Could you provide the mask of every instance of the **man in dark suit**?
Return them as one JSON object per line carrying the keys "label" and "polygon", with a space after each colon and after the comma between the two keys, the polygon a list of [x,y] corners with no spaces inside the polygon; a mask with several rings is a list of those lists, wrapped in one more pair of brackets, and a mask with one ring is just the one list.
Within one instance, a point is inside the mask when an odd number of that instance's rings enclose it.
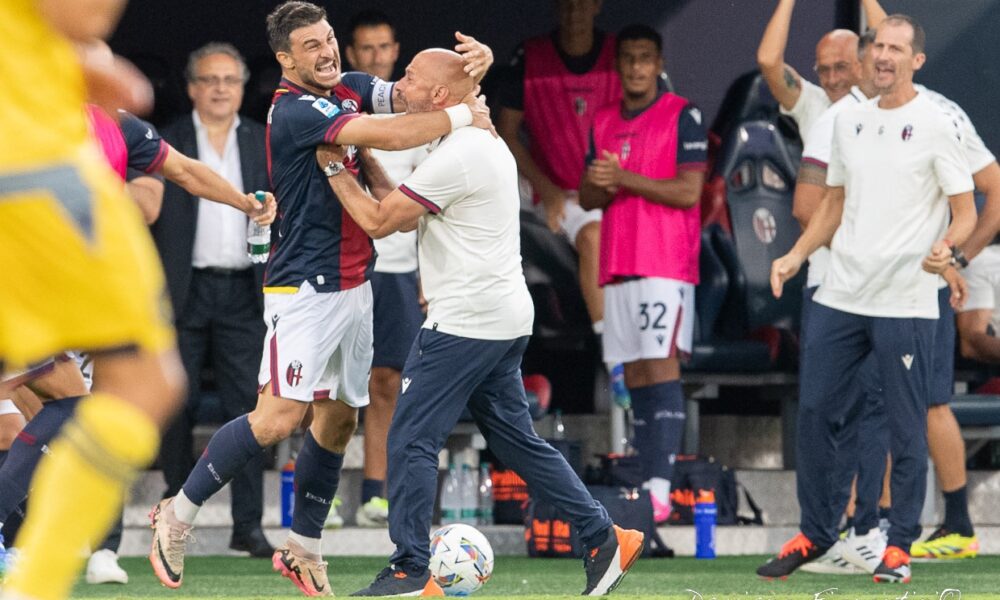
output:
{"label": "man in dark suit", "polygon": [[[254,409],[257,393],[257,371],[260,364],[265,327],[262,318],[262,269],[253,269],[246,252],[247,216],[234,209],[195,197],[173,183],[167,183],[161,214],[151,229],[164,265],[170,296],[175,311],[178,343],[190,386],[187,405],[164,436],[159,460],[168,486],[164,497],[176,495],[195,463],[192,433],[202,396],[204,370],[210,366],[222,411],[221,421],[231,420]],[[188,92],[195,110],[160,130],[164,139],[184,154],[200,159],[238,188],[249,192],[268,189],[264,126],[238,115],[249,73],[241,54],[230,44],[211,43],[191,53],[186,70]],[[258,456],[231,483],[233,530],[230,547],[258,557],[270,557],[274,550],[261,530],[263,455]]]}

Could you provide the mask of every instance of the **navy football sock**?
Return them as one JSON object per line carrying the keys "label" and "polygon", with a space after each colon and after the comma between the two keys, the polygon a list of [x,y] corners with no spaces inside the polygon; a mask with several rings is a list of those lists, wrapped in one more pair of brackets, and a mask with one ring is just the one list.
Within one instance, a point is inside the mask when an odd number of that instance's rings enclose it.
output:
{"label": "navy football sock", "polygon": [[218,491],[245,467],[247,463],[263,450],[253,434],[246,414],[224,425],[213,435],[207,447],[182,487],[184,494],[191,502],[199,506]]}
{"label": "navy football sock", "polygon": [[945,503],[945,512],[944,527],[950,531],[965,536],[970,537],[975,534],[968,511],[967,490],[967,486],[964,486],[951,492],[943,492]]}
{"label": "navy football sock", "polygon": [[643,478],[646,482],[653,478],[671,479],[674,459],[680,450],[685,416],[682,389],[679,381],[671,381],[644,387],[629,388],[634,414],[635,443],[643,468]]}
{"label": "navy football sock", "polygon": [[302,448],[296,461],[294,478],[295,486],[294,510],[291,529],[294,533],[311,538],[320,538],[325,521],[330,509],[338,486],[344,455],[326,450],[317,443],[311,432],[307,430]]}
{"label": "navy football sock", "polygon": [[0,522],[5,522],[11,514],[27,495],[29,484],[35,469],[52,439],[58,434],[63,424],[71,418],[76,407],[81,398],[71,397],[45,403],[42,408],[18,435],[11,447],[0,471]]}
{"label": "navy football sock", "polygon": [[363,505],[375,497],[380,497],[385,498],[384,485],[384,480],[368,479],[367,478],[362,480],[361,501]]}

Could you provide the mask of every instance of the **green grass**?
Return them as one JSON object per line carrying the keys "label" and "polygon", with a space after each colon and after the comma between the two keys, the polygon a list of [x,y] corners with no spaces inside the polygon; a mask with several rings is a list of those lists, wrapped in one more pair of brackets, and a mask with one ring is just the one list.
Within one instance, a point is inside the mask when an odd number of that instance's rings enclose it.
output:
{"label": "green grass", "polygon": [[[624,598],[664,598],[690,600],[752,600],[778,598],[841,600],[977,600],[1000,597],[1000,556],[982,557],[976,559],[914,566],[914,582],[909,585],[875,585],[868,576],[828,576],[799,573],[784,581],[764,582],[754,575],[754,569],[767,558],[751,556],[701,561],[690,558],[640,560],[613,595]],[[194,557],[188,560],[183,588],[171,591],[159,585],[144,558],[124,558],[121,563],[129,573],[131,582],[126,586],[93,586],[82,583],[74,589],[74,598],[169,598],[176,600],[191,598],[301,598],[292,584],[271,571],[268,560],[226,557]],[[581,561],[514,557],[498,557],[492,580],[475,597],[480,600],[516,597],[520,599],[575,598],[584,586]],[[384,559],[368,557],[336,557],[330,559],[329,573],[335,594],[343,597],[367,585],[385,563]],[[950,595],[941,593],[949,589],[960,591]]]}

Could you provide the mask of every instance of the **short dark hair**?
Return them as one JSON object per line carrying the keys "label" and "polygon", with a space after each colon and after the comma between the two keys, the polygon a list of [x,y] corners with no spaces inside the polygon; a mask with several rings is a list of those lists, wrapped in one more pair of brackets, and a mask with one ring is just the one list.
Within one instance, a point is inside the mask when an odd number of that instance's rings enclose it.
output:
{"label": "short dark hair", "polygon": [[353,15],[349,23],[350,43],[353,44],[355,31],[359,28],[364,27],[368,27],[389,26],[394,38],[396,35],[396,28],[390,17],[385,13],[376,9],[366,9],[358,12]]}
{"label": "short dark hair", "polygon": [[656,45],[657,51],[662,53],[663,42],[662,37],[655,29],[643,24],[633,24],[625,26],[617,35],[616,53],[620,52],[623,41],[638,40],[650,40]]}
{"label": "short dark hair", "polygon": [[913,34],[911,44],[914,54],[924,53],[926,41],[926,36],[924,28],[911,16],[899,13],[887,16],[882,22],[884,24],[892,24],[896,25],[905,24],[909,25],[912,29]]}
{"label": "short dark hair", "polygon": [[860,35],[858,41],[858,56],[859,60],[862,60],[865,52],[869,46],[873,44],[876,36],[876,29],[869,28]]}
{"label": "short dark hair", "polygon": [[276,7],[268,16],[266,21],[268,42],[273,52],[277,53],[281,51],[288,52],[290,48],[290,36],[293,31],[302,27],[308,26],[327,18],[326,10],[312,3],[299,0],[290,0]]}

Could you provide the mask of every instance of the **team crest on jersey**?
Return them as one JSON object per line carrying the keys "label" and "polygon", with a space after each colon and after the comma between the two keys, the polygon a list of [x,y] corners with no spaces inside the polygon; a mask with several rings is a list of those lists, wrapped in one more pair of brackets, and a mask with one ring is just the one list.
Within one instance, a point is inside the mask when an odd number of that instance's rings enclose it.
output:
{"label": "team crest on jersey", "polygon": [[901,137],[904,142],[909,140],[912,136],[913,126],[908,124],[903,129],[901,133]]}
{"label": "team crest on jersey", "polygon": [[620,161],[624,161],[628,159],[630,152],[630,143],[627,141],[622,144],[620,155]]}
{"label": "team crest on jersey", "polygon": [[302,363],[296,359],[290,363],[286,371],[286,380],[289,385],[294,387],[300,383],[302,378]]}
{"label": "team crest on jersey", "polygon": [[574,109],[577,115],[581,116],[585,114],[587,109],[587,104],[586,100],[582,97],[575,97],[574,100]]}
{"label": "team crest on jersey", "polygon": [[349,98],[342,101],[341,108],[346,112],[358,112],[359,107],[356,101]]}
{"label": "team crest on jersey", "polygon": [[776,221],[772,213],[767,208],[759,207],[754,213],[752,217],[752,225],[755,234],[760,241],[765,244],[769,244],[773,242],[776,237]]}
{"label": "team crest on jersey", "polygon": [[342,110],[325,98],[318,98],[313,102],[311,106],[329,118],[336,116]]}

